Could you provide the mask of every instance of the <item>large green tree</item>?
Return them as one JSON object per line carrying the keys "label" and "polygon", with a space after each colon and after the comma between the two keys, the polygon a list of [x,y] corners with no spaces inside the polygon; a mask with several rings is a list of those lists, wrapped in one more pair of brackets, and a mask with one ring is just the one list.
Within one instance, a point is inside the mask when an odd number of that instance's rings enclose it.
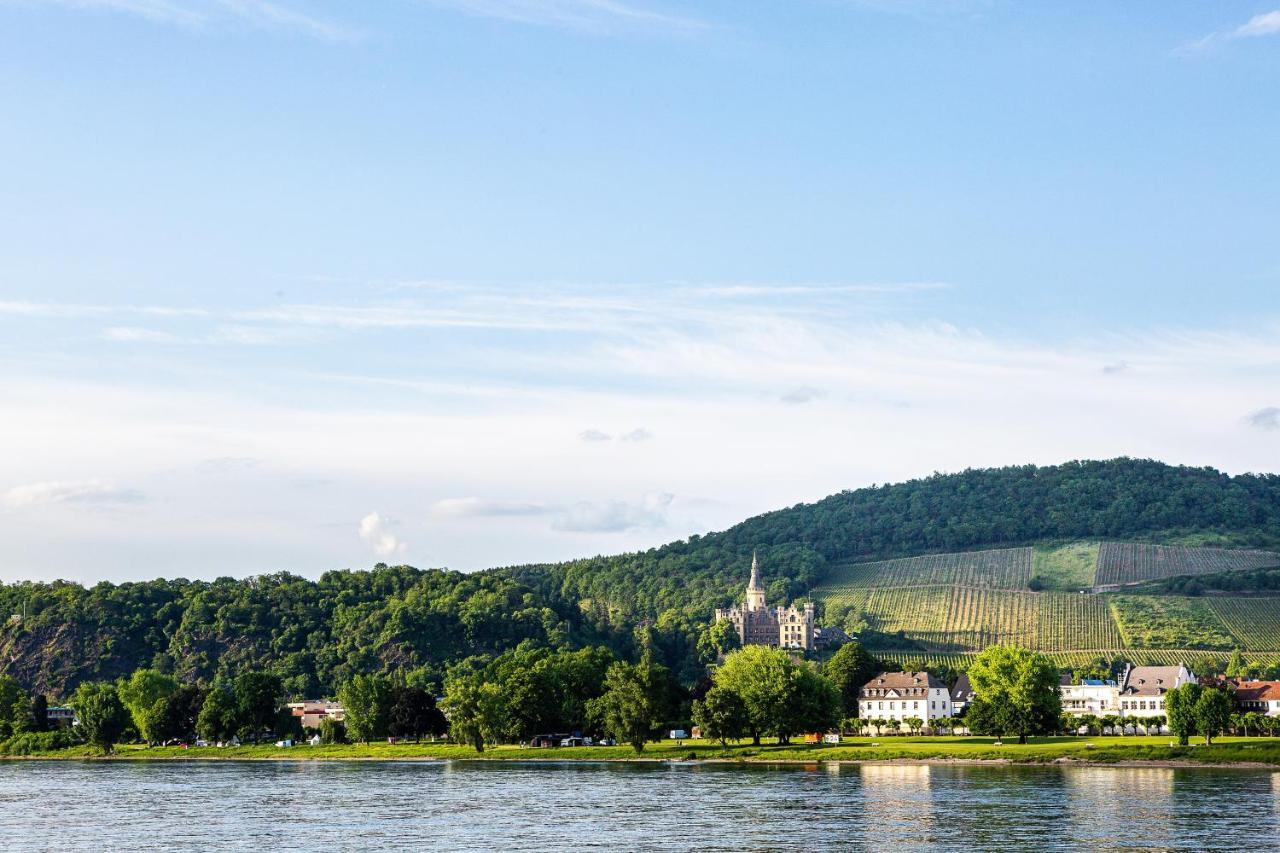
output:
{"label": "large green tree", "polygon": [[662,714],[666,699],[666,673],[646,659],[637,664],[617,662],[610,666],[605,677],[603,694],[588,703],[588,713],[600,729],[620,741],[629,743],[637,753],[642,752],[647,742],[655,739],[663,721]]}
{"label": "large green tree", "polygon": [[209,690],[202,703],[197,718],[197,733],[208,741],[215,742],[227,741],[237,734],[241,727],[239,707],[232,692],[223,686],[215,686]]}
{"label": "large green tree", "polygon": [[110,753],[123,735],[129,722],[128,712],[120,700],[115,685],[102,682],[85,682],[78,687],[70,699],[70,704],[76,716],[80,735],[89,743],[99,748],[105,753]]}
{"label": "large green tree", "polygon": [[274,674],[250,669],[234,677],[233,688],[239,722],[249,736],[257,743],[262,734],[274,731],[274,727],[281,704],[283,689],[280,677]]}
{"label": "large green tree", "polygon": [[500,689],[495,683],[485,681],[480,677],[459,675],[446,681],[444,710],[448,720],[450,739],[455,742],[471,744],[478,752],[482,752],[487,744],[496,744],[501,740],[505,726],[505,710]]}
{"label": "large green tree", "polygon": [[1203,688],[1197,683],[1192,681],[1170,690],[1165,695],[1165,707],[1167,723],[1171,733],[1175,735],[1181,745],[1187,745],[1190,736],[1196,732],[1196,705]]}
{"label": "large green tree", "polygon": [[389,716],[389,732],[396,737],[410,737],[419,742],[424,735],[438,736],[447,732],[447,722],[443,714],[436,705],[435,697],[423,688],[411,686],[399,686],[394,689]]}
{"label": "large green tree", "polygon": [[1233,705],[1230,695],[1224,690],[1210,687],[1203,690],[1195,702],[1194,713],[1198,733],[1205,737],[1206,746],[1212,743],[1212,739],[1220,734],[1229,724],[1233,709]]}
{"label": "large green tree", "polygon": [[856,642],[847,642],[822,666],[822,673],[835,687],[840,695],[843,714],[844,718],[854,718],[858,716],[858,697],[860,689],[881,670],[880,662],[864,649],[862,645]]}
{"label": "large green tree", "polygon": [[747,735],[750,720],[746,706],[741,696],[726,687],[713,686],[701,700],[694,701],[692,707],[693,720],[701,728],[703,736],[719,741],[722,747],[727,745],[727,740],[738,740]]}
{"label": "large green tree", "polygon": [[807,731],[821,731],[839,722],[840,696],[833,684],[806,664],[798,663],[784,650],[765,646],[751,645],[729,654],[715,673],[715,685],[730,690],[742,698],[748,713],[748,732],[757,745],[762,735],[776,736],[781,743],[788,743],[793,735]]}
{"label": "large green tree", "polygon": [[388,679],[374,675],[356,675],[341,687],[338,696],[345,713],[345,723],[348,736],[357,742],[364,743],[385,737],[388,733],[393,695],[392,685]]}
{"label": "large green tree", "polygon": [[168,711],[168,699],[179,687],[175,678],[152,669],[139,669],[118,684],[118,692],[120,699],[130,714],[139,736],[150,746],[162,741],[166,735],[164,729]]}
{"label": "large green tree", "polygon": [[5,739],[18,732],[26,729],[26,723],[22,718],[28,715],[29,706],[26,693],[22,689],[17,680],[7,675],[0,675],[0,739]]}
{"label": "large green tree", "polygon": [[976,656],[968,671],[975,697],[965,716],[968,726],[973,732],[998,735],[1017,734],[1020,743],[1026,743],[1029,735],[1050,734],[1056,730],[1061,714],[1061,698],[1059,688],[1059,671],[1052,661],[1044,655],[1021,647],[1000,645],[987,648]]}

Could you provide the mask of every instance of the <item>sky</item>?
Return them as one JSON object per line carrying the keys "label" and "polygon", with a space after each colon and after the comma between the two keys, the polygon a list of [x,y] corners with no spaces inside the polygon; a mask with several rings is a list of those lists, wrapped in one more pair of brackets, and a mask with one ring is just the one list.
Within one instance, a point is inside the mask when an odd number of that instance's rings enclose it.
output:
{"label": "sky", "polygon": [[842,490],[968,468],[1128,455],[1239,472],[1280,469],[1280,5],[1264,2],[1013,3],[1000,0],[311,0],[0,0],[0,580],[199,578],[368,567],[379,561],[466,570],[648,548]]}

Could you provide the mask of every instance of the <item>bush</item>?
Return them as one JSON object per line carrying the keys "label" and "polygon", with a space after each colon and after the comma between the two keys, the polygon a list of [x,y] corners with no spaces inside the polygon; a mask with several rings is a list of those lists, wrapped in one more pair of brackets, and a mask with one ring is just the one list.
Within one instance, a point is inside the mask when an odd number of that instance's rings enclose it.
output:
{"label": "bush", "polygon": [[56,729],[51,731],[20,733],[0,742],[0,755],[27,755],[64,749],[81,743],[69,730]]}
{"label": "bush", "polygon": [[346,727],[342,722],[327,718],[320,721],[319,733],[323,744],[342,744],[347,742]]}

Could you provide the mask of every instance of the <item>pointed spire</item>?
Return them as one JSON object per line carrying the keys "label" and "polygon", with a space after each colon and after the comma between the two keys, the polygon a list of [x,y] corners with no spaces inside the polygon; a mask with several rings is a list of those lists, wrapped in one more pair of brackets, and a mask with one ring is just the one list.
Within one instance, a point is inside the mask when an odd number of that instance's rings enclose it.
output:
{"label": "pointed spire", "polygon": [[757,554],[753,549],[753,554],[750,578],[748,586],[749,589],[761,589],[758,560]]}

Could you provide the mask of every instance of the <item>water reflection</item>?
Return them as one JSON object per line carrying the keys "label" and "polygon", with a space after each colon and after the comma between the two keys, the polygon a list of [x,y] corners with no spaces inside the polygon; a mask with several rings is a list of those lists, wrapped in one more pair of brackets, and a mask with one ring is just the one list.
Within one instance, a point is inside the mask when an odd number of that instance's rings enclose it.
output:
{"label": "water reflection", "polygon": [[151,848],[230,851],[290,848],[347,850],[468,849],[756,850],[760,849],[973,850],[1205,850],[1236,846],[1223,841],[1248,837],[1255,847],[1275,848],[1280,820],[1280,773],[1156,768],[881,765],[735,766],[689,763],[608,764],[532,762],[338,763],[276,762],[136,763],[0,762],[0,848],[29,850],[107,850]]}

